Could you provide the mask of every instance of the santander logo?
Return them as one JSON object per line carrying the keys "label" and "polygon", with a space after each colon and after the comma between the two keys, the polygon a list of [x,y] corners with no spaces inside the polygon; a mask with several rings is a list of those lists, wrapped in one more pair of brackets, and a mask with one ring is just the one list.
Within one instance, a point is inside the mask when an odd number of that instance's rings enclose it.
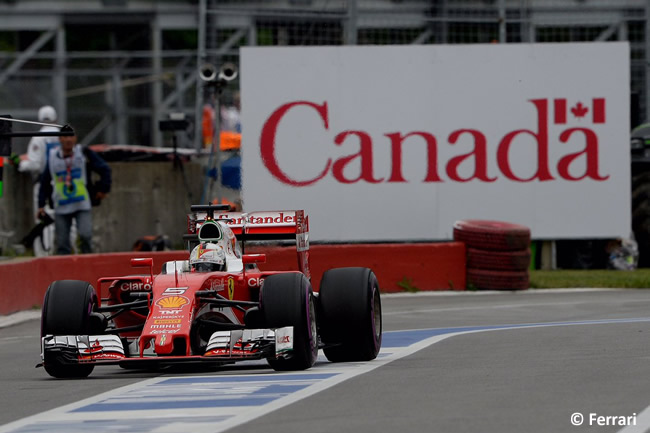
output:
{"label": "santander logo", "polygon": [[[541,182],[555,181],[559,178],[573,182],[589,179],[600,182],[608,180],[610,175],[601,171],[599,156],[599,138],[592,126],[606,123],[606,98],[593,98],[589,101],[569,101],[563,98],[551,99],[530,99],[528,107],[535,110],[537,124],[534,129],[517,129],[506,133],[499,140],[494,153],[495,146],[488,146],[488,137],[478,129],[466,128],[454,130],[446,137],[438,137],[429,131],[390,131],[383,133],[381,141],[364,130],[348,130],[337,132],[333,139],[333,145],[340,146],[351,143],[358,152],[337,159],[329,158],[322,161],[322,167],[308,177],[298,179],[289,176],[282,168],[282,161],[278,159],[276,149],[276,137],[278,126],[289,118],[293,110],[310,110],[322,120],[324,130],[330,130],[328,101],[319,104],[309,101],[295,101],[284,104],[274,110],[263,125],[260,140],[260,151],[263,164],[273,177],[282,183],[296,187],[310,186],[329,176],[342,184],[365,182],[370,184],[407,182],[403,175],[402,154],[406,141],[418,140],[427,146],[427,170],[422,175],[422,182],[468,182],[472,181],[491,182],[502,179],[523,183],[536,181]],[[530,152],[530,157],[536,161],[536,169],[524,175],[515,170],[511,156],[511,148],[524,137],[535,142],[534,150]],[[379,177],[374,174],[373,146],[390,145],[391,164],[389,177]],[[454,146],[460,139],[471,140],[474,146],[471,152],[454,156],[446,160],[439,160],[438,153],[440,146]],[[582,150],[572,153],[568,152],[552,161],[549,155],[549,146],[560,146],[570,141],[574,143],[583,143]],[[356,178],[344,173],[344,169],[353,162],[360,166]],[[460,167],[463,163],[473,165],[473,172],[461,174]],[[497,170],[488,171],[489,158],[496,159]],[[549,126],[551,122],[559,132],[556,137],[549,134]]]}

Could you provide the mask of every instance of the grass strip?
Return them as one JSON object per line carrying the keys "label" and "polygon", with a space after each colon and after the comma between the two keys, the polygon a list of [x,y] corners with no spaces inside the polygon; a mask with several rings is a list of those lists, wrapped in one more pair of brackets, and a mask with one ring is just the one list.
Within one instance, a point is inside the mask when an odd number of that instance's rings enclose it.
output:
{"label": "grass strip", "polygon": [[534,270],[530,271],[530,288],[650,288],[650,268],[644,268],[632,271],[612,270]]}

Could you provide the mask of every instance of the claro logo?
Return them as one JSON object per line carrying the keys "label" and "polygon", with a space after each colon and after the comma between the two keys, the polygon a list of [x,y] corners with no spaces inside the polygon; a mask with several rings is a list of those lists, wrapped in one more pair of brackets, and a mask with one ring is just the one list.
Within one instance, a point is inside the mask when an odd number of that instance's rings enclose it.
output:
{"label": "claro logo", "polygon": [[[454,145],[460,140],[472,140],[474,147],[472,152],[455,156],[446,161],[438,161],[438,140],[435,135],[427,131],[391,132],[384,133],[391,149],[391,170],[389,178],[376,177],[373,172],[373,141],[369,133],[361,130],[348,130],[337,133],[332,142],[338,147],[355,140],[359,147],[359,152],[337,159],[329,158],[323,161],[323,168],[308,178],[296,179],[287,175],[276,155],[276,135],[278,126],[293,109],[311,110],[322,119],[324,129],[329,130],[328,102],[324,102],[320,105],[309,101],[295,101],[282,105],[271,114],[263,126],[260,141],[260,151],[263,164],[276,179],[286,184],[299,187],[315,184],[329,174],[340,183],[350,184],[362,181],[369,183],[398,183],[407,182],[402,173],[402,152],[404,144],[416,140],[425,143],[427,151],[427,170],[422,182],[445,182],[441,175],[442,168],[450,181],[465,182],[476,180],[484,182],[494,182],[501,176],[515,182],[550,181],[557,180],[550,170],[549,151],[549,99],[533,99],[528,101],[534,106],[537,116],[537,130],[523,129],[513,130],[502,137],[496,149],[496,160],[499,173],[488,173],[488,140],[480,130],[468,128],[455,130],[447,137],[445,145]],[[560,178],[570,181],[579,181],[587,178],[597,181],[607,180],[610,176],[599,172],[599,144],[597,134],[588,125],[605,123],[605,98],[593,98],[589,103],[577,102],[569,108],[565,98],[553,99],[553,124],[561,126],[567,125],[570,115],[578,120],[583,127],[567,127],[559,133],[557,140],[563,144],[571,140],[583,140],[584,148],[578,152],[565,154],[557,159],[555,170]],[[514,172],[510,159],[510,150],[517,137],[527,136],[536,142],[536,150],[531,151],[531,158],[536,158],[537,170],[523,177]],[[353,161],[361,166],[357,178],[346,177],[343,170]],[[464,161],[473,161],[473,171],[470,175],[460,176],[459,167]]]}
{"label": "claro logo", "polygon": [[152,290],[152,286],[150,283],[134,282],[124,282],[120,285],[120,289],[123,291],[150,291]]}

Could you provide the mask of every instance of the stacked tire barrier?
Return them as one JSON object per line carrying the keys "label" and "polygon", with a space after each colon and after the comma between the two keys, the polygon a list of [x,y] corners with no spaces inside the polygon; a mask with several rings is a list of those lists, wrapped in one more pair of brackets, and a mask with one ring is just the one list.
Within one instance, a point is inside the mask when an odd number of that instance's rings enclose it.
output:
{"label": "stacked tire barrier", "polygon": [[530,247],[531,236],[529,227],[506,222],[478,220],[462,220],[454,223],[453,232],[454,241],[465,243],[467,256],[466,271],[467,287],[482,290],[522,290],[529,288],[529,268],[531,256]]}

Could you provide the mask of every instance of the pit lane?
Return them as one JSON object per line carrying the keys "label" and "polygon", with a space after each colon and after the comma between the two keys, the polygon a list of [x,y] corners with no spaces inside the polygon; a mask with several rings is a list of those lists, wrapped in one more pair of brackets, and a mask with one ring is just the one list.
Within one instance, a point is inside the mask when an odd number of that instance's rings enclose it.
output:
{"label": "pit lane", "polygon": [[475,431],[514,432],[583,431],[586,427],[572,426],[570,416],[576,412],[615,416],[638,414],[636,430],[613,426],[593,426],[592,431],[644,431],[650,426],[641,414],[650,403],[650,384],[644,379],[649,371],[648,340],[650,336],[650,291],[640,290],[554,291],[506,293],[413,294],[384,296],[384,346],[378,360],[369,363],[339,364],[320,362],[310,371],[281,375],[259,364],[229,366],[217,371],[133,372],[114,367],[96,368],[88,380],[51,380],[42,369],[37,370],[39,321],[35,320],[0,330],[1,398],[0,432],[53,431],[177,431],[184,425],[186,431],[352,431],[426,431],[459,432]]}

